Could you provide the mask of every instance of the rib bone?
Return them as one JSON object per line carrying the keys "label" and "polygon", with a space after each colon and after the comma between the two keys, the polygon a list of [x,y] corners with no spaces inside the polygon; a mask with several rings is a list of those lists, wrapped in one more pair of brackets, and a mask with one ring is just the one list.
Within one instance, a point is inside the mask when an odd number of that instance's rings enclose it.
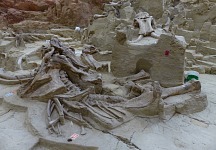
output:
{"label": "rib bone", "polygon": [[54,101],[56,105],[56,108],[59,114],[59,119],[61,124],[64,124],[65,122],[63,110],[63,108],[60,102],[57,98],[53,98]]}

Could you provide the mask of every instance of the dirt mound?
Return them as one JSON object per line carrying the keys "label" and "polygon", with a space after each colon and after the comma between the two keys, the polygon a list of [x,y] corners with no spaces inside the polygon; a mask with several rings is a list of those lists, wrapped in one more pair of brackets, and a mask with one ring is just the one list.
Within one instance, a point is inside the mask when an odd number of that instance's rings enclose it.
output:
{"label": "dirt mound", "polygon": [[28,20],[47,21],[60,24],[71,26],[86,26],[91,17],[94,13],[97,13],[102,11],[103,3],[110,1],[108,0],[36,0],[38,1],[32,0],[3,0],[5,1],[0,1],[0,18],[1,22],[0,27],[20,22],[24,20]]}

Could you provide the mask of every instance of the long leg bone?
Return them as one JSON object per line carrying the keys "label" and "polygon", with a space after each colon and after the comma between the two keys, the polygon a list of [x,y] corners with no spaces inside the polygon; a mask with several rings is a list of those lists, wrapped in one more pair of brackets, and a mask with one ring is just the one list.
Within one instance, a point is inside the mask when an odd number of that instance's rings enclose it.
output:
{"label": "long leg bone", "polygon": [[150,75],[143,70],[140,71],[140,72],[134,75],[129,76],[121,78],[117,78],[113,81],[119,83],[121,85],[125,84],[127,82],[131,81],[135,81],[143,79],[147,79],[150,78]]}
{"label": "long leg bone", "polygon": [[186,93],[194,91],[197,91],[201,89],[201,86],[200,81],[196,80],[191,80],[191,81],[186,83],[183,85],[175,87],[168,88],[164,88],[162,91],[162,98],[164,98],[164,99],[170,96],[172,96]]}

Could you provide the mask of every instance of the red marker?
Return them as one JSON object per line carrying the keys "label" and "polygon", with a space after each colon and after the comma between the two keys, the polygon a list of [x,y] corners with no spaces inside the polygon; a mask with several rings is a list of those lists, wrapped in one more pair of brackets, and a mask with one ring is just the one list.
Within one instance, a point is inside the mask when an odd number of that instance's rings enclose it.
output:
{"label": "red marker", "polygon": [[169,56],[170,52],[169,50],[165,50],[164,54],[165,56]]}

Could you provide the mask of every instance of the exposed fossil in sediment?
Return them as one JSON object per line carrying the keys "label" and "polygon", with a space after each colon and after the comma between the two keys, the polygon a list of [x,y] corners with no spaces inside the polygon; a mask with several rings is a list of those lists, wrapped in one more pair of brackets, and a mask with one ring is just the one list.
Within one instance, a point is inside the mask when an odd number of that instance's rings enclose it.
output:
{"label": "exposed fossil in sediment", "polygon": [[19,75],[13,75],[9,74],[6,72],[1,70],[0,73],[0,82],[1,84],[12,85],[26,82],[30,80],[34,77],[35,73],[36,72],[27,74]]}
{"label": "exposed fossil in sediment", "polygon": [[[58,125],[66,123],[66,119],[72,121],[81,126],[81,134],[86,134],[85,128],[95,128],[101,130],[109,130],[115,128],[137,116],[151,116],[158,115],[160,110],[159,107],[161,104],[162,99],[173,95],[185,93],[200,89],[200,85],[199,81],[192,81],[180,87],[166,88],[162,88],[159,83],[160,82],[150,80],[150,75],[143,70],[138,73],[137,74],[121,78],[116,78],[114,82],[127,89],[128,89],[128,94],[132,94],[132,96],[127,96],[123,97],[118,95],[110,96],[112,95],[101,95],[102,87],[102,79],[101,74],[89,68],[95,69],[100,68],[102,65],[95,61],[91,55],[82,54],[84,58],[90,62],[86,65],[75,55],[74,50],[63,45],[56,37],[50,40],[50,47],[44,50],[42,62],[33,74],[14,76],[10,76],[2,72],[0,75],[1,80],[11,81],[16,80],[20,83],[23,79],[29,81],[24,84],[18,89],[17,94],[21,97],[27,97],[41,99],[48,102],[47,107],[47,118],[48,122],[47,127],[51,133],[61,134],[61,131]],[[53,112],[59,116],[54,118]]]}

